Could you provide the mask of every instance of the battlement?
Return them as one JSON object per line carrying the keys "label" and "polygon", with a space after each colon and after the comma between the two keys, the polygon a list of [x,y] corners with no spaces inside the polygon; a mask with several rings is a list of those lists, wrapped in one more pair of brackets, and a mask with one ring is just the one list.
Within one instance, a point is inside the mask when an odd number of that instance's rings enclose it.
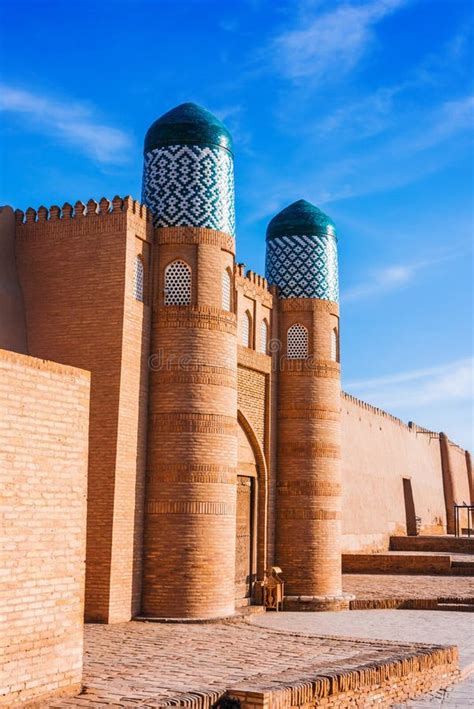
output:
{"label": "battlement", "polygon": [[416,433],[424,434],[429,435],[434,438],[439,438],[439,433],[426,428],[419,425],[412,421],[408,421],[408,427]]}
{"label": "battlement", "polygon": [[342,398],[343,398],[361,408],[371,412],[372,413],[387,419],[400,426],[406,429],[410,429],[412,428],[400,419],[388,413],[381,409],[361,400],[353,395],[346,393],[348,392],[341,391]]}
{"label": "battlement", "polygon": [[245,263],[237,263],[236,266],[236,275],[248,279],[252,283],[267,290],[269,290],[268,282],[266,278],[250,270],[250,269],[246,271]]}
{"label": "battlement", "polygon": [[39,222],[52,222],[60,220],[64,221],[72,219],[80,219],[112,214],[127,212],[132,213],[145,220],[151,222],[152,218],[151,214],[146,206],[129,196],[122,198],[116,195],[111,201],[104,197],[97,202],[91,198],[85,205],[82,201],[77,201],[74,206],[67,202],[61,207],[54,205],[48,208],[41,206],[36,210],[30,206],[25,212],[19,209],[15,210],[15,218],[17,224],[29,224]]}
{"label": "battlement", "polygon": [[259,301],[268,307],[272,307],[273,303],[273,297],[275,294],[273,287],[270,287],[266,278],[250,270],[246,270],[245,264],[239,262],[236,266],[236,287],[241,290],[244,294]]}

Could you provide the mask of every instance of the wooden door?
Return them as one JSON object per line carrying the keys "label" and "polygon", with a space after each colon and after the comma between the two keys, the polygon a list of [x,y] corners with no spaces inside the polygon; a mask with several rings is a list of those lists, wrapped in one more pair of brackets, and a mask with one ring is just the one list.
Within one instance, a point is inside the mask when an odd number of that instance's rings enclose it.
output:
{"label": "wooden door", "polygon": [[252,567],[252,485],[253,481],[251,477],[243,476],[237,476],[237,502],[236,525],[236,571],[235,575],[236,597],[238,600],[250,597],[251,591]]}

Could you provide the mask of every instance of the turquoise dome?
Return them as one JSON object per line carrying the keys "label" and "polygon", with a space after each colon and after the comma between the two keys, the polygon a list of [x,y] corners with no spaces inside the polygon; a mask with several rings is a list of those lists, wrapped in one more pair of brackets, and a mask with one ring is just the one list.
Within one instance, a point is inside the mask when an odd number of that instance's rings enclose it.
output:
{"label": "turquoise dome", "polygon": [[145,137],[144,152],[146,153],[156,148],[168,145],[180,145],[217,146],[232,151],[232,139],[230,133],[222,122],[210,112],[194,103],[184,103],[167,112],[153,123],[147,132]]}
{"label": "turquoise dome", "polygon": [[302,199],[295,202],[285,208],[274,217],[267,226],[266,236],[267,242],[282,236],[315,235],[331,235],[335,236],[335,226],[333,221],[323,212],[318,208],[307,201]]}
{"label": "turquoise dome", "polygon": [[266,237],[266,277],[270,284],[277,285],[279,298],[306,298],[326,300],[338,303],[339,298],[338,274],[337,242],[334,224],[330,218],[319,209],[305,200],[300,200],[285,208],[269,222]]}

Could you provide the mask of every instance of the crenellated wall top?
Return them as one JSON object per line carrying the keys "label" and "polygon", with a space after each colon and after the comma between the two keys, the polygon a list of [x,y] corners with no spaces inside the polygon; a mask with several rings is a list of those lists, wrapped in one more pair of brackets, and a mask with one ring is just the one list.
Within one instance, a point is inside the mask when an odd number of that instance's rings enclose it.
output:
{"label": "crenellated wall top", "polygon": [[93,234],[103,235],[121,232],[133,233],[140,239],[151,242],[153,238],[153,228],[151,215],[145,206],[130,196],[123,198],[116,196],[111,201],[104,197],[98,201],[91,199],[86,203],[78,201],[73,205],[67,202],[61,207],[54,205],[48,208],[42,206],[36,209],[30,207],[24,212],[18,208],[15,212],[16,226],[16,237],[22,241],[53,240],[67,238],[80,237]]}
{"label": "crenellated wall top", "polygon": [[91,199],[86,203],[78,201],[73,205],[67,202],[61,207],[54,205],[48,208],[41,206],[37,209],[30,207],[24,212],[19,209],[15,210],[16,224],[24,224],[42,222],[52,222],[60,220],[64,220],[100,217],[104,215],[114,214],[128,212],[134,214],[143,219],[151,222],[151,215],[146,206],[129,196],[122,198],[116,195],[111,201],[104,197],[98,201]]}
{"label": "crenellated wall top", "polygon": [[272,308],[274,299],[274,290],[269,287],[268,282],[266,278],[250,270],[246,270],[245,264],[239,262],[236,266],[235,277],[236,287],[247,296],[261,302],[265,306]]}

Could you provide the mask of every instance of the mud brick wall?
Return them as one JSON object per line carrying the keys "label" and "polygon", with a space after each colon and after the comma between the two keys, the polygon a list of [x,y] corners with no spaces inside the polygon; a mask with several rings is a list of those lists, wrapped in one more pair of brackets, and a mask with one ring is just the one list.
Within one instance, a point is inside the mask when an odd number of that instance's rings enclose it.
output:
{"label": "mud brick wall", "polygon": [[421,517],[421,533],[426,534],[444,533],[446,529],[446,514],[439,435],[414,426],[409,427],[398,419],[345,393],[342,398],[342,445],[343,485],[343,551],[371,551],[388,549],[389,535],[406,534],[406,514],[403,479],[410,479],[416,517]]}
{"label": "mud brick wall", "polygon": [[2,576],[1,618],[3,627],[1,636],[0,705],[9,707],[56,695],[77,693],[80,688],[82,669],[85,541],[86,537],[86,493],[90,378],[88,372],[0,350],[0,428],[2,435],[0,458],[3,503]]}

